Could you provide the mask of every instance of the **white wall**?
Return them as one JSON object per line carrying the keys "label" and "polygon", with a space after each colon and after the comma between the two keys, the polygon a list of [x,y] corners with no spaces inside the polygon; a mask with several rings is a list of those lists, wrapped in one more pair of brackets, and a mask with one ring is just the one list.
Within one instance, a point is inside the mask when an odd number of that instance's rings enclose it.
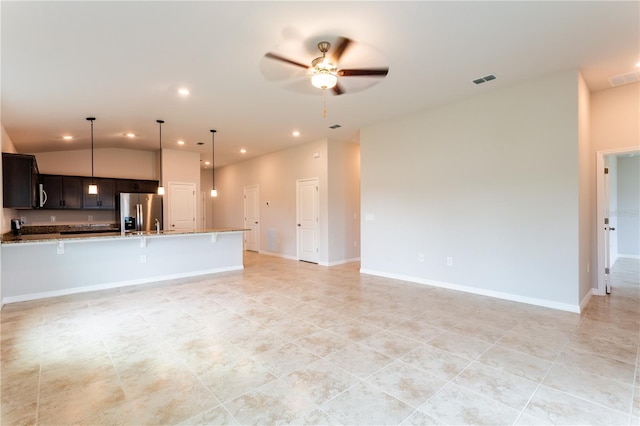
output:
{"label": "white wall", "polygon": [[[362,268],[365,272],[460,288],[470,291],[576,311],[579,303],[579,144],[578,71],[567,71],[405,117],[373,125],[361,130],[362,240]],[[446,258],[453,257],[453,266],[447,266]],[[420,253],[424,255],[424,262],[417,261]]]}
{"label": "white wall", "polygon": [[619,156],[617,159],[618,167],[617,174],[618,180],[617,193],[617,222],[616,233],[618,237],[618,252],[620,256],[640,257],[640,156],[636,155],[632,157],[626,156]]}
{"label": "white wall", "polygon": [[592,232],[591,227],[593,223],[592,215],[596,213],[591,209],[593,196],[595,199],[594,182],[595,170],[591,163],[596,161],[592,156],[590,130],[590,92],[582,75],[578,73],[578,152],[579,186],[579,259],[578,265],[579,271],[579,299],[583,307],[591,296],[592,280],[591,268],[592,262],[591,254],[592,240]]}
{"label": "white wall", "polygon": [[330,209],[329,210],[329,264],[351,260],[358,260],[360,256],[360,148],[358,144],[352,143],[345,143],[330,141],[328,145],[328,192]]}

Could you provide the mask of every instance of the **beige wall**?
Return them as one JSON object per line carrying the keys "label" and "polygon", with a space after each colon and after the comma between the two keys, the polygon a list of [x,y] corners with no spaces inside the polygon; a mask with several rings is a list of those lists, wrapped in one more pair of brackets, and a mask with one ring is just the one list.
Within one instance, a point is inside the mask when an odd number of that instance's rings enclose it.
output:
{"label": "beige wall", "polygon": [[[133,179],[158,180],[157,152],[111,148],[94,149],[94,175],[98,177],[128,178]],[[56,174],[78,176],[91,176],[91,150],[73,150],[71,151],[63,151],[40,153],[35,153],[40,172],[47,174]]]}
{"label": "beige wall", "polygon": [[636,147],[640,146],[640,83],[634,83],[592,93],[591,98],[591,130],[592,150],[594,157],[597,151]]}
{"label": "beige wall", "polygon": [[[296,180],[308,178],[318,178],[320,191],[320,247],[319,256],[320,264],[335,264],[359,258],[360,235],[359,182],[359,145],[350,143],[344,143],[328,140],[320,140],[216,169],[216,186],[218,190],[218,197],[212,201],[214,226],[244,226],[244,187],[259,185],[260,245],[260,251],[295,259],[297,255],[296,234]],[[268,233],[276,235],[276,247],[268,247]],[[209,190],[211,175],[207,174],[203,179]]]}
{"label": "beige wall", "polygon": [[[578,310],[579,301],[579,271],[587,266],[579,255],[579,144],[578,71],[572,70],[496,90],[451,104],[369,126],[361,130],[361,149],[362,267],[363,271],[569,310]],[[452,266],[447,265],[447,257],[452,257]],[[424,254],[424,262],[419,262],[419,254]]]}
{"label": "beige wall", "polygon": [[[1,208],[2,212],[0,214],[0,223],[2,234],[10,231],[10,219],[18,217],[18,212],[13,209],[9,209]],[[1,151],[9,153],[18,153],[14,145],[3,126],[1,128]],[[2,162],[0,160],[0,206],[3,206],[3,196],[1,188],[3,188]]]}

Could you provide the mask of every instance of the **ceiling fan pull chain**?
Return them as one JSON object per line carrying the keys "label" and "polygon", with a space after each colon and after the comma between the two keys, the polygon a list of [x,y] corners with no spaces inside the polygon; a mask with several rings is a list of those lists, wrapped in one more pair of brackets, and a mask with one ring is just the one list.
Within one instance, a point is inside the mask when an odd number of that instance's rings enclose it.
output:
{"label": "ceiling fan pull chain", "polygon": [[327,119],[326,118],[327,111],[326,108],[326,89],[324,89],[322,90],[323,94],[323,118]]}

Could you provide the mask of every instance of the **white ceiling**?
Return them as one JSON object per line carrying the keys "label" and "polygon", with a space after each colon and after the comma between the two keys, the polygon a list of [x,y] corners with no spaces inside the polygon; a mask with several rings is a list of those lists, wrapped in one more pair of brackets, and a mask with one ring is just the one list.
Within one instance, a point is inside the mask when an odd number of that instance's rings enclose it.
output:
{"label": "white ceiling", "polygon": [[[163,119],[163,147],[199,151],[207,160],[211,155],[211,129],[216,128],[216,167],[318,139],[358,141],[360,127],[563,70],[580,69],[592,92],[609,88],[608,77],[635,71],[640,58],[640,2],[482,2],[239,2],[152,2],[50,2],[1,1],[1,121],[20,153],[88,148],[90,139],[88,116],[95,116],[95,146],[158,150],[158,119]],[[326,97],[327,117],[322,118],[323,94],[304,79],[304,70],[263,57],[269,51],[307,64],[318,55],[314,45],[323,39],[334,41],[337,36],[348,37],[357,43],[342,56],[341,67],[390,67],[388,76],[369,88],[370,78],[348,77],[340,80],[347,94]],[[494,73],[498,79],[476,87],[470,80]],[[177,95],[177,88],[185,86],[192,90],[188,98]],[[76,137],[71,143],[60,139],[65,133]],[[134,140],[121,136],[128,131],[138,135]],[[178,138],[187,141],[183,148],[176,145]],[[297,139],[291,135],[294,128],[302,133]],[[343,125],[339,130],[328,129],[333,124]],[[249,151],[244,156],[238,152],[242,146]]]}

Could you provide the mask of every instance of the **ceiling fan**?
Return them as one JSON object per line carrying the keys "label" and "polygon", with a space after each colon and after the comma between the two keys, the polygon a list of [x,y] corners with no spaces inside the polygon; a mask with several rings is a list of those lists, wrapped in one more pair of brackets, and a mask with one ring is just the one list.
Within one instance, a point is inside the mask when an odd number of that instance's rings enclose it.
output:
{"label": "ceiling fan", "polygon": [[330,53],[331,45],[328,41],[322,41],[317,44],[318,49],[322,55],[316,58],[308,65],[284,57],[275,53],[269,52],[265,54],[265,57],[306,69],[310,72],[312,85],[322,90],[331,89],[334,95],[340,95],[346,92],[338,82],[339,77],[379,77],[384,78],[388,73],[388,68],[342,69],[338,68],[338,63],[340,59],[349,46],[354,42],[350,39],[339,36],[334,50]]}

